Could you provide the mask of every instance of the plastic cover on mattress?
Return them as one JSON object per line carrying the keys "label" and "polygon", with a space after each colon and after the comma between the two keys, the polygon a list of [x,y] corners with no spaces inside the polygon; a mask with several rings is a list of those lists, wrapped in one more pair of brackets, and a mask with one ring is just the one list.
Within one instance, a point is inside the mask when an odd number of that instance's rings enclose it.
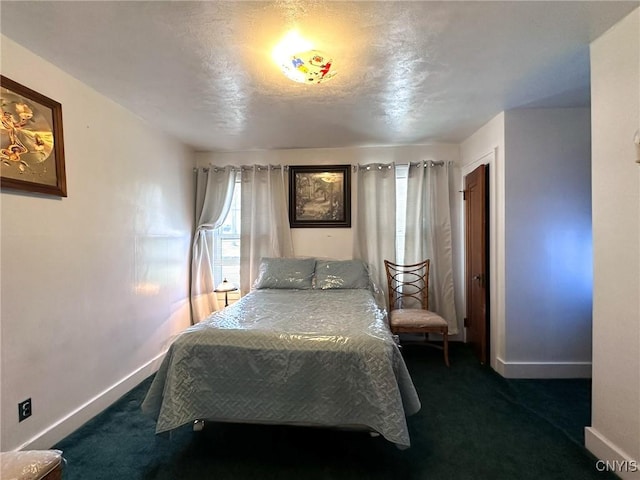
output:
{"label": "plastic cover on mattress", "polygon": [[345,290],[265,290],[255,290],[233,305],[186,330],[172,344],[154,380],[143,404],[144,411],[157,417],[157,433],[176,428],[197,419],[206,419],[245,422],[334,426],[364,426],[378,432],[390,441],[406,448],[410,443],[405,417],[419,411],[420,403],[405,364],[371,292],[363,289]]}

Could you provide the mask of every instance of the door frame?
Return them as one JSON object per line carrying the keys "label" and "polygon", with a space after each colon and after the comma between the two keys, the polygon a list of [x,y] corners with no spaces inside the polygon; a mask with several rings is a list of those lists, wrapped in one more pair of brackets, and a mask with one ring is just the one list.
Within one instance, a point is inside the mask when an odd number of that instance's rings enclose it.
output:
{"label": "door frame", "polygon": [[[502,374],[504,364],[505,328],[504,316],[505,308],[505,286],[504,282],[505,270],[505,258],[504,241],[505,237],[504,220],[504,168],[501,169],[498,160],[499,156],[498,147],[494,147],[493,149],[472,162],[461,167],[461,190],[464,189],[464,178],[481,164],[489,164],[489,257],[488,261],[490,290],[489,291],[489,362],[492,368]],[[462,202],[462,219],[465,220],[464,204]],[[463,298],[466,312],[466,290]],[[463,239],[463,249],[466,247]],[[466,342],[466,329],[464,329]]]}

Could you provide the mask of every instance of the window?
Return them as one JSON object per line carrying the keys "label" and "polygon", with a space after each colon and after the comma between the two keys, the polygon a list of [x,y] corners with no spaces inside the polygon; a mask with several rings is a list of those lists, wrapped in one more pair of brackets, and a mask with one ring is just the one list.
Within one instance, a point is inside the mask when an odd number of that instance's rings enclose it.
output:
{"label": "window", "polygon": [[236,181],[231,206],[228,214],[222,226],[214,231],[213,247],[214,251],[213,258],[213,272],[216,286],[225,278],[230,282],[239,287],[240,283],[240,236],[241,214],[241,187],[240,176],[238,175]]}
{"label": "window", "polygon": [[408,171],[408,165],[396,165],[396,263],[403,264],[404,260],[404,250],[406,227],[406,215],[407,193]]}
{"label": "window", "polygon": [[[240,286],[240,236],[241,214],[241,180],[239,174],[236,181],[230,210],[222,226],[214,231],[213,239],[214,257],[213,272],[216,285],[225,278],[237,286]],[[402,264],[404,260],[404,251],[406,224],[406,209],[407,197],[408,165],[396,165],[396,262]]]}

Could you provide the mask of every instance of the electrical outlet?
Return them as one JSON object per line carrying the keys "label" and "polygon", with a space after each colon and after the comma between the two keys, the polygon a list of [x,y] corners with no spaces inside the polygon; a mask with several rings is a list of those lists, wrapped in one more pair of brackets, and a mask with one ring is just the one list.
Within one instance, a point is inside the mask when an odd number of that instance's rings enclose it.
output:
{"label": "electrical outlet", "polygon": [[24,401],[19,403],[18,405],[19,415],[19,422],[21,422],[32,415],[32,403],[31,398],[29,398]]}

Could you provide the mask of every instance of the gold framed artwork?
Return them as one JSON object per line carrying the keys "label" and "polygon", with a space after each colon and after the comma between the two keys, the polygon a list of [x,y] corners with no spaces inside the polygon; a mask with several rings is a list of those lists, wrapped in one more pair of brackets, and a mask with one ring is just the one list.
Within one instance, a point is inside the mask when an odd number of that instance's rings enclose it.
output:
{"label": "gold framed artwork", "polygon": [[0,74],[0,98],[2,110],[0,129],[0,176],[2,189],[8,189],[47,194],[63,197],[67,197],[61,104]]}
{"label": "gold framed artwork", "polygon": [[351,216],[350,165],[328,165],[324,166],[289,166],[289,213],[290,227],[324,227],[351,228]]}

